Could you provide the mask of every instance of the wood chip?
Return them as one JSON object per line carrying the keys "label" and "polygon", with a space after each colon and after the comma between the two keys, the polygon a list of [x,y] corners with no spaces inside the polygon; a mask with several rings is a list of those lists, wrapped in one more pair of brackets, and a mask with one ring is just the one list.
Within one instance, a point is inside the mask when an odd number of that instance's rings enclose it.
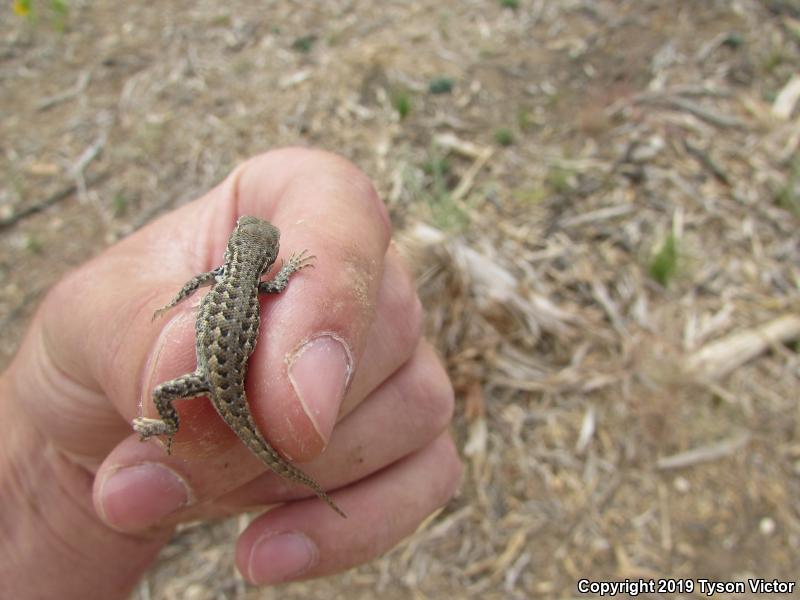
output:
{"label": "wood chip", "polygon": [[787,120],[790,118],[800,98],[800,74],[795,74],[780,91],[774,101],[772,107],[772,114],[780,119]]}
{"label": "wood chip", "polygon": [[800,317],[793,315],[784,315],[755,328],[734,333],[706,345],[686,358],[685,367],[689,373],[707,380],[715,380],[724,377],[740,366],[764,352],[775,344],[791,342],[800,338]]}

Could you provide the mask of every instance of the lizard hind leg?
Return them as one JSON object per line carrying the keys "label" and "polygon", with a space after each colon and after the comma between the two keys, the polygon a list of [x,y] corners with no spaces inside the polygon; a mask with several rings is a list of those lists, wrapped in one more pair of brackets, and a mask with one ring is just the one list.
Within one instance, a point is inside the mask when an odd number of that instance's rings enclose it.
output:
{"label": "lizard hind leg", "polygon": [[206,380],[199,372],[194,372],[160,384],[153,389],[153,401],[159,414],[160,418],[137,417],[133,421],[133,429],[140,434],[140,440],[143,441],[154,436],[167,435],[167,453],[170,454],[172,439],[179,427],[179,416],[172,403],[176,400],[196,397],[206,393],[210,390]]}

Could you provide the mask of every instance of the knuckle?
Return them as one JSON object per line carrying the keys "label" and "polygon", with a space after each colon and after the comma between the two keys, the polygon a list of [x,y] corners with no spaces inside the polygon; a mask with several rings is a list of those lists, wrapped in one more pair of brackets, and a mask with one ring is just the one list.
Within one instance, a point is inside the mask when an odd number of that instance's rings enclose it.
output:
{"label": "knuckle", "polygon": [[317,149],[295,148],[288,148],[285,152],[300,153],[309,170],[314,170],[328,177],[342,195],[354,202],[364,202],[369,208],[377,213],[378,220],[383,226],[388,234],[391,228],[388,212],[369,176],[351,161],[340,155]]}
{"label": "knuckle", "polygon": [[436,435],[448,427],[454,412],[454,391],[448,376],[432,347],[425,341],[417,351],[414,362],[418,371],[416,377],[420,393],[412,396],[416,399],[421,425]]}
{"label": "knuckle", "polygon": [[440,476],[438,480],[441,484],[437,487],[435,500],[438,506],[446,504],[457,492],[461,483],[463,471],[463,465],[457,450],[449,434],[444,434],[435,442],[436,446],[434,450],[438,455],[437,462],[440,466]]}
{"label": "knuckle", "polygon": [[452,419],[454,411],[454,392],[449,379],[442,368],[439,377],[435,380],[437,384],[433,389],[430,402],[433,421],[434,426],[440,431],[448,427]]}
{"label": "knuckle", "polygon": [[397,343],[396,348],[403,350],[406,355],[410,355],[415,347],[420,341],[422,329],[422,309],[418,298],[414,295],[409,301],[404,303],[397,307],[395,312],[396,318]]}
{"label": "knuckle", "polygon": [[307,178],[308,173],[316,173],[318,180],[326,182],[325,186],[328,193],[339,195],[351,202],[364,202],[384,229],[387,239],[391,228],[388,212],[370,178],[352,162],[344,157],[324,150],[289,146],[275,149],[252,157],[235,168],[229,177],[235,189],[239,190],[242,179],[248,179],[245,174],[251,172],[269,171],[273,170],[285,173],[291,178]]}
{"label": "knuckle", "polygon": [[389,283],[389,292],[386,296],[386,310],[393,322],[396,340],[396,346],[410,355],[419,342],[422,334],[423,308],[415,287],[413,280],[408,272],[390,256],[387,266],[390,271],[388,275]]}

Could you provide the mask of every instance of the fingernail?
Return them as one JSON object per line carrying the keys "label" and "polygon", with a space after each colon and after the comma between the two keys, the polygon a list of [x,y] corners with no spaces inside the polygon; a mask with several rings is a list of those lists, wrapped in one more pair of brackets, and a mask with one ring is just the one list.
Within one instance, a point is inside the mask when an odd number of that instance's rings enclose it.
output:
{"label": "fingernail", "polygon": [[329,439],[337,418],[337,414],[352,373],[352,356],[348,347],[342,338],[334,334],[326,333],[304,343],[288,357],[290,381],[307,415],[323,440]]}
{"label": "fingernail", "polygon": [[318,548],[307,536],[298,532],[269,532],[261,537],[252,547],[248,563],[248,579],[255,584],[268,584],[282,582],[297,576],[316,564],[318,557]]}
{"label": "fingernail", "polygon": [[143,463],[133,466],[122,468],[109,474],[101,484],[99,495],[99,510],[101,518],[110,526],[121,531],[137,531],[150,527],[188,503],[192,497],[190,490],[184,479],[171,469],[159,463]]}

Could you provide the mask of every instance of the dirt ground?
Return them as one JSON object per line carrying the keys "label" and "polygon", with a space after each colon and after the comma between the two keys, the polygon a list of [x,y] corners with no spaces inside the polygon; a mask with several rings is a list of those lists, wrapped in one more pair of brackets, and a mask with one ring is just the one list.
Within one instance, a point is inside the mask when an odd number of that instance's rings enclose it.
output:
{"label": "dirt ground", "polygon": [[[794,0],[630,0],[332,1],[324,3],[171,0],[155,3],[67,0],[62,11],[46,0],[32,0],[33,14],[18,15],[7,2],[0,11],[0,364],[6,365],[39,299],[64,273],[150,220],[207,190],[245,157],[286,143],[321,147],[346,155],[371,176],[391,210],[400,244],[415,267],[427,313],[427,332],[446,359],[458,395],[454,431],[468,468],[460,495],[408,540],[380,560],[333,578],[262,591],[245,585],[233,566],[233,540],[248,518],[184,526],[133,595],[136,599],[163,598],[529,598],[578,598],[578,579],[681,578],[732,581],[754,577],[797,581],[800,570],[800,236],[800,6]],[[655,594],[642,597],[701,597],[697,586],[692,594]]]}

